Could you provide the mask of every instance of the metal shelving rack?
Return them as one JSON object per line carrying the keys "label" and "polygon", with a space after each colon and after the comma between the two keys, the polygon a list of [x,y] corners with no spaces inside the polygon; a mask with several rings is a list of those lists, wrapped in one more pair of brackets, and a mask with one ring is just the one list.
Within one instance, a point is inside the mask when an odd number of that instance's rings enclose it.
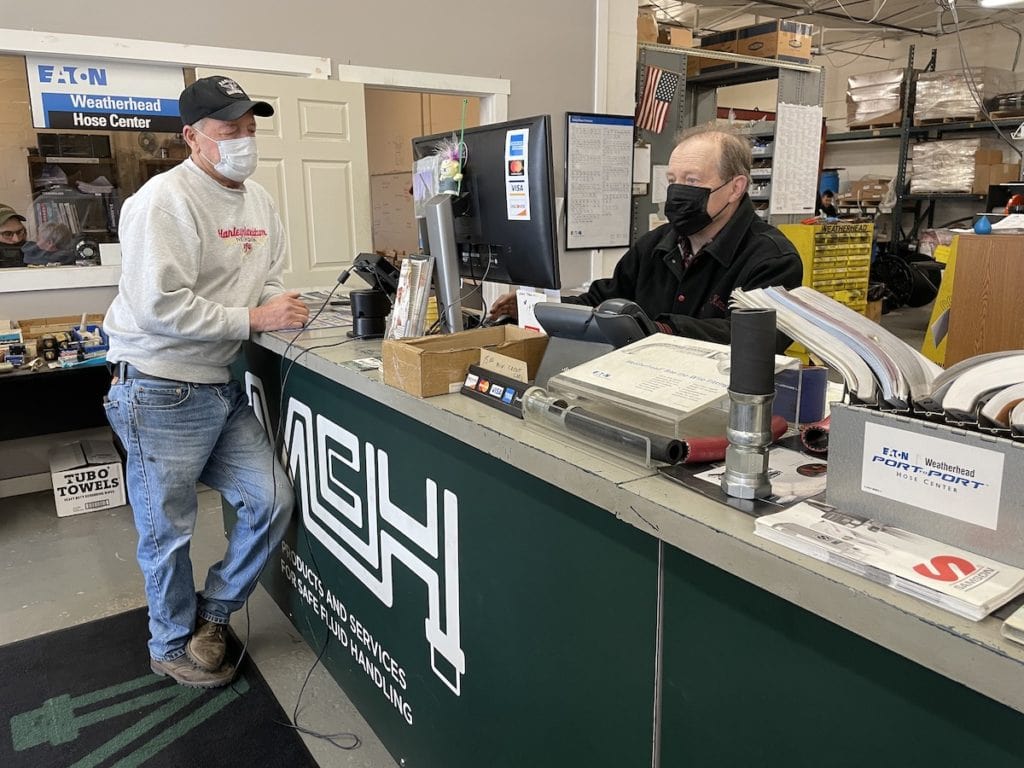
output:
{"label": "metal shelving rack", "polygon": [[[641,93],[645,65],[650,64],[680,74],[680,83],[670,108],[664,130],[659,134],[637,130],[637,137],[650,144],[652,163],[665,164],[675,144],[675,138],[680,130],[716,120],[717,114],[717,87],[778,79],[778,102],[815,106],[822,104],[824,96],[824,79],[821,67],[698,49],[683,48],[654,44],[643,44],[639,46],[636,93]],[[658,206],[652,202],[652,185],[648,185],[646,195],[634,195],[632,209],[632,242],[648,231],[649,216],[657,211]],[[687,64],[690,57],[719,60],[735,64],[735,68],[687,76]],[[777,215],[772,222],[785,223],[799,217]],[[774,135],[773,124],[768,131],[760,135]]]}
{"label": "metal shelving rack", "polygon": [[[933,225],[936,202],[943,201],[980,202],[987,200],[986,194],[937,192],[933,193],[910,193],[906,191],[907,179],[907,165],[910,148],[916,141],[937,139],[946,134],[969,132],[992,131],[992,122],[985,120],[960,121],[913,126],[913,117],[916,93],[916,82],[914,69],[915,47],[910,45],[903,84],[903,96],[904,112],[900,127],[865,129],[829,134],[826,138],[827,142],[863,141],[899,138],[900,144],[897,172],[893,182],[896,189],[896,200],[892,210],[892,231],[897,242],[904,242],[914,237],[920,224],[926,219],[929,227]],[[1022,124],[1023,118],[1011,118],[993,121],[998,128],[1015,129]],[[908,233],[903,230],[903,214],[912,211],[914,215],[914,225]],[[935,71],[936,51],[932,49],[930,58],[923,71]]]}

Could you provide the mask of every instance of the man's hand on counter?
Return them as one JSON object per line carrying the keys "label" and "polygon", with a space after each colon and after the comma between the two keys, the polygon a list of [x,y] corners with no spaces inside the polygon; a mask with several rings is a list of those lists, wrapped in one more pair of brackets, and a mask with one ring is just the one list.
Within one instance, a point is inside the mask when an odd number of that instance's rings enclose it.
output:
{"label": "man's hand on counter", "polygon": [[299,298],[300,293],[296,291],[288,291],[274,297],[261,306],[249,310],[250,331],[256,332],[302,328],[309,318],[309,310],[305,303]]}

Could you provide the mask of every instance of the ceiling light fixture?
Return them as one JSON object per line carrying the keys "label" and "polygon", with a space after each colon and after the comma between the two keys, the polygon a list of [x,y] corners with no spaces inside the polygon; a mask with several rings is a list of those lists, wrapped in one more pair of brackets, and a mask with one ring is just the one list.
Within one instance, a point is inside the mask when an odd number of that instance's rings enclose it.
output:
{"label": "ceiling light fixture", "polygon": [[978,0],[978,5],[985,8],[1003,8],[1024,5],[1024,0]]}

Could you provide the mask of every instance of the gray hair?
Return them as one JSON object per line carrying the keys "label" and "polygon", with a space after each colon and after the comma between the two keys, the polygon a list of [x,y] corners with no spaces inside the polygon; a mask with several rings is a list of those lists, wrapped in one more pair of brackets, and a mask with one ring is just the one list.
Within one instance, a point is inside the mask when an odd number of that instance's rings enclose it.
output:
{"label": "gray hair", "polygon": [[718,170],[720,178],[724,181],[739,176],[749,177],[752,161],[751,142],[749,137],[732,130],[711,124],[683,130],[676,137],[676,146],[693,139],[703,139],[715,144],[718,149]]}

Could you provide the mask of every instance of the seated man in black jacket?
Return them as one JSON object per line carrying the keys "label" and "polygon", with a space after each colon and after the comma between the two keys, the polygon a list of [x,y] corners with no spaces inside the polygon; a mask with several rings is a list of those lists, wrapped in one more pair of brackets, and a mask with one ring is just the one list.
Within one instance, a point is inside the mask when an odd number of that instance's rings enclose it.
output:
{"label": "seated man in black jacket", "polygon": [[[665,213],[668,223],[642,236],[620,259],[611,278],[595,280],[586,293],[562,301],[596,306],[610,297],[633,300],[652,318],[663,332],[721,343],[730,342],[729,298],[734,288],[750,289],[769,286],[798,287],[802,280],[802,263],[794,246],[783,234],[757,216],[747,193],[751,163],[750,143],[744,137],[717,130],[702,130],[685,136],[670,155]],[[491,311],[491,317],[518,312],[514,292],[500,297]],[[787,343],[780,335],[780,353]]]}

